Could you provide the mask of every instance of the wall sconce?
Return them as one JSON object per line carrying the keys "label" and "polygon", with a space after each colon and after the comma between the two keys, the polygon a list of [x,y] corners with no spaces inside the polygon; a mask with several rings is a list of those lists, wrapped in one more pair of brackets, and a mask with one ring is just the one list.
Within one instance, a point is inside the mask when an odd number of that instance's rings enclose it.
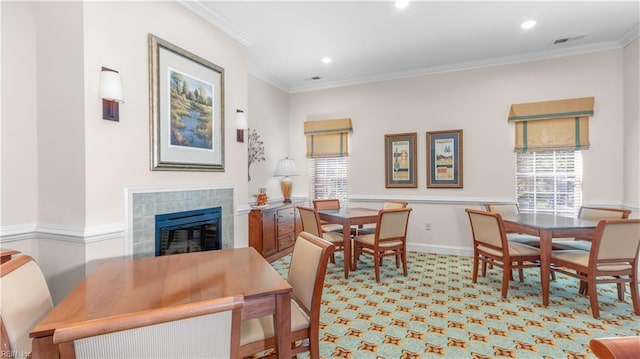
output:
{"label": "wall sconce", "polygon": [[284,199],[283,203],[291,203],[292,182],[293,182],[290,176],[297,176],[296,166],[294,160],[290,159],[287,156],[285,159],[281,159],[278,163],[273,177],[283,177],[281,180],[281,188],[283,195]]}
{"label": "wall sconce", "polygon": [[103,119],[115,121],[119,121],[119,103],[124,103],[124,99],[120,75],[117,71],[102,66],[99,91],[100,93],[100,98],[102,98],[103,106]]}
{"label": "wall sconce", "polygon": [[237,109],[236,112],[236,118],[237,138],[237,142],[239,142],[243,143],[244,141],[244,132],[248,127],[248,122],[246,114],[243,110]]}

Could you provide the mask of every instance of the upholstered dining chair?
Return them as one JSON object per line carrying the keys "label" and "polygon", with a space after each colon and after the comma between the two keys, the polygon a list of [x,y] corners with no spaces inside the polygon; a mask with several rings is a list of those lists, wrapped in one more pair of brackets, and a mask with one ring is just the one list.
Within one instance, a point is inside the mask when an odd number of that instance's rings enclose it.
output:
{"label": "upholstered dining chair", "polygon": [[0,345],[3,353],[19,353],[23,355],[32,351],[32,341],[29,335],[30,331],[53,309],[53,304],[48,286],[40,268],[33,258],[27,255],[20,255],[12,258],[0,265],[0,316]]}
{"label": "upholstered dining chair", "polygon": [[[317,209],[313,208],[298,206],[302,226],[302,230],[324,239],[334,244],[336,248],[335,251],[342,250],[344,249],[344,241],[342,232],[330,231],[324,231],[318,214]],[[331,263],[335,263],[335,256],[332,252],[330,259]]]}
{"label": "upholstered dining chair", "polygon": [[[519,214],[519,208],[517,203],[486,203],[485,207],[487,211],[500,214],[503,216],[515,215]],[[507,232],[507,240],[516,242],[532,246],[540,247],[540,238],[536,236],[521,233]]]}
{"label": "upholstered dining chair", "polygon": [[[323,288],[329,258],[335,249],[333,244],[319,237],[306,232],[301,232],[296,241],[291,258],[287,280],[293,288],[291,308],[292,354],[296,355],[309,350],[311,359],[319,359],[320,312]],[[240,351],[241,357],[247,357],[275,347],[276,343],[273,320],[273,315],[242,321],[241,332],[241,346]]]}
{"label": "upholstered dining chair", "polygon": [[599,359],[637,359],[640,352],[640,336],[618,336],[599,338],[592,338],[589,342],[589,347],[595,356]]}
{"label": "upholstered dining chair", "polygon": [[117,358],[239,358],[241,311],[245,301],[241,295],[218,298],[135,313],[70,324],[57,328],[53,335],[53,342],[59,345],[62,358],[69,357],[78,359]]}
{"label": "upholstered dining chair", "polygon": [[[611,219],[628,219],[631,211],[626,209],[582,206],[579,210],[578,218],[596,221]],[[562,240],[554,242],[554,249],[558,249],[569,250],[578,249],[586,251],[590,250],[592,245],[591,238],[566,238]]]}
{"label": "upholstered dining chair", "polygon": [[[340,200],[335,198],[329,199],[315,199],[312,201],[314,209],[318,210],[333,209],[340,209],[341,205],[340,204]],[[343,226],[339,224],[331,223],[321,220],[320,222],[322,226],[323,231],[327,232],[331,232],[335,231],[338,232],[342,232]]]}
{"label": "upholstered dining chair", "polygon": [[638,291],[638,254],[640,250],[640,219],[620,219],[618,220],[602,220],[598,222],[590,251],[579,250],[565,250],[553,251],[551,255],[551,270],[577,278],[582,282],[586,282],[593,318],[599,318],[599,309],[596,285],[604,283],[616,283],[618,288],[618,300],[624,300],[624,283],[630,283],[633,309],[636,315],[640,315],[640,303]]}
{"label": "upholstered dining chair", "polygon": [[389,256],[396,256],[396,267],[400,268],[400,262],[402,262],[404,276],[408,276],[406,250],[406,241],[407,229],[409,218],[412,208],[397,208],[393,209],[381,209],[378,213],[375,232],[372,234],[365,234],[354,237],[354,261],[357,268],[357,263],[361,254],[373,255],[373,259],[376,282],[380,282],[380,266],[384,257]]}
{"label": "upholstered dining chair", "polygon": [[[404,201],[390,200],[385,200],[382,209],[386,209],[405,208],[408,206],[408,202]],[[375,231],[376,224],[371,224],[369,225],[365,225],[361,228],[358,229],[357,233],[358,235],[369,234],[373,234]]]}
{"label": "upholstered dining chair", "polygon": [[474,255],[472,280],[473,284],[477,282],[479,264],[483,261],[483,271],[482,276],[485,276],[486,264],[492,267],[495,265],[503,270],[502,286],[502,297],[507,298],[509,284],[512,269],[518,269],[520,282],[524,280],[522,270],[525,268],[540,268],[540,253],[539,248],[516,242],[507,240],[507,236],[502,218],[499,213],[482,211],[471,209],[466,209],[470,222],[472,232]]}

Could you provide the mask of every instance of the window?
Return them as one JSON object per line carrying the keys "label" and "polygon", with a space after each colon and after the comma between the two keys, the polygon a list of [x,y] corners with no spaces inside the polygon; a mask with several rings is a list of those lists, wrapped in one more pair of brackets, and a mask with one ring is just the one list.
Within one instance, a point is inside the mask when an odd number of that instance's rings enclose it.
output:
{"label": "window", "polygon": [[518,153],[516,161],[516,195],[520,211],[526,213],[544,213],[571,216],[576,216],[582,203],[582,160],[581,151],[569,150],[561,151],[547,151]]}
{"label": "window", "polygon": [[325,158],[315,158],[309,159],[309,197],[311,200],[315,199],[338,198],[344,206],[348,201],[347,180],[348,157],[327,157]]}

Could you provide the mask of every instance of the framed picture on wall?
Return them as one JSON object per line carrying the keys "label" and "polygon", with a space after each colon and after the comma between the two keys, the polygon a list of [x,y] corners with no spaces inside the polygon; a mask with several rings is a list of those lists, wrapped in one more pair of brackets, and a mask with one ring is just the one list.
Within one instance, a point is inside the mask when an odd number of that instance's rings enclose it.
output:
{"label": "framed picture on wall", "polygon": [[224,69],[206,60],[156,36],[149,34],[148,40],[149,60],[151,142],[150,146],[151,170],[190,171],[224,171]]}
{"label": "framed picture on wall", "polygon": [[463,152],[463,133],[461,129],[456,130],[427,132],[426,137],[427,169],[427,187],[432,188],[463,188],[463,160],[462,156]]}
{"label": "framed picture on wall", "polygon": [[385,135],[385,178],[386,188],[417,188],[417,133],[404,133],[402,134],[389,134]]}

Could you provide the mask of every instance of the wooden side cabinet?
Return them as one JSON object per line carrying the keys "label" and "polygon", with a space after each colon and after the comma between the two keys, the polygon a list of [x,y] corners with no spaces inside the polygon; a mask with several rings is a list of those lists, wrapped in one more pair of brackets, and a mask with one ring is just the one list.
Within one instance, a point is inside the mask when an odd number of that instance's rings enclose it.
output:
{"label": "wooden side cabinet", "polygon": [[293,200],[292,203],[286,204],[279,202],[269,202],[267,207],[260,209],[252,209],[249,215],[249,245],[253,247],[260,253],[270,262],[274,261],[292,252],[295,241],[302,229],[297,206],[306,204],[305,200]]}

